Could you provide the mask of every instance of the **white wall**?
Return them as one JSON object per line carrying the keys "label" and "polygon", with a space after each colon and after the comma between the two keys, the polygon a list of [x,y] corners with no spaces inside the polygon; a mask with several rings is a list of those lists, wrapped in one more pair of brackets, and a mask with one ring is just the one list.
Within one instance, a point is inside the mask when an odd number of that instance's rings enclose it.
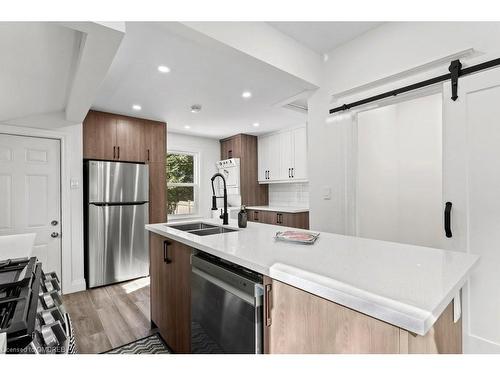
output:
{"label": "white wall", "polygon": [[[82,188],[83,172],[83,165],[82,128],[81,124],[48,130],[5,125],[0,124],[0,131],[9,134],[53,138],[61,139],[63,147],[61,157],[62,165],[61,174],[63,186],[61,199],[62,219],[62,276],[63,293],[71,293],[85,289],[83,254],[83,192]],[[76,188],[70,189],[71,181],[77,183]]]}
{"label": "white wall", "polygon": [[215,163],[220,160],[220,145],[219,141],[215,139],[192,136],[178,133],[169,132],[167,136],[167,151],[185,151],[198,154],[199,159],[199,180],[200,186],[198,194],[199,200],[199,215],[203,217],[207,217],[211,215],[211,200],[212,194],[210,177],[217,171]]}
{"label": "white wall", "polygon": [[[310,211],[311,229],[342,233],[352,233],[352,223],[347,213],[353,198],[349,195],[352,190],[346,175],[351,168],[349,149],[352,141],[352,121],[348,118],[333,122],[327,122],[328,110],[341,102],[333,102],[332,95],[339,93],[389,77],[470,48],[475,48],[477,57],[467,62],[469,64],[500,57],[500,44],[497,39],[500,34],[500,23],[462,22],[410,22],[406,23],[388,23],[374,29],[332,51],[324,65],[323,84],[309,99],[308,128]],[[436,72],[414,71],[415,77],[397,77],[413,81],[419,81],[427,75],[436,76]],[[332,193],[331,199],[323,199],[324,188],[330,188]],[[393,88],[401,86],[401,81],[384,82]],[[447,72],[447,66],[439,66],[441,72]],[[380,88],[374,87],[375,92],[381,92]]]}

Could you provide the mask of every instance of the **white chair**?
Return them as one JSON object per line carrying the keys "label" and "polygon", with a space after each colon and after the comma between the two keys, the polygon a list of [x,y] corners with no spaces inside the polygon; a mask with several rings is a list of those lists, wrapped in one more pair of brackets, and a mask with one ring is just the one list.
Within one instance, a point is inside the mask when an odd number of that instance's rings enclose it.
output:
{"label": "white chair", "polygon": [[8,259],[17,258],[29,257],[31,256],[34,243],[36,235],[36,233],[28,233],[22,234],[0,236],[0,260],[4,260]]}

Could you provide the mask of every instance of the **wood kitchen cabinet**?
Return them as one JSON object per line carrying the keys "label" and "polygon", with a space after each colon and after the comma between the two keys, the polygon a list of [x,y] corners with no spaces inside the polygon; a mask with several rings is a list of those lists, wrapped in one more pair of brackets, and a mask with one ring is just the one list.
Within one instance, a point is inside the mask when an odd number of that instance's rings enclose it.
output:
{"label": "wood kitchen cabinet", "polygon": [[163,160],[165,156],[166,142],[166,124],[161,122],[108,113],[90,110],[83,123],[83,153],[85,159],[112,160],[117,161],[140,162],[158,162]]}
{"label": "wood kitchen cabinet", "polygon": [[248,220],[250,221],[283,226],[304,229],[309,229],[309,212],[292,213],[272,211],[262,210],[257,210],[247,209]]}
{"label": "wood kitchen cabinet", "polygon": [[146,162],[145,141],[145,125],[141,119],[123,116],[118,116],[116,122],[116,151],[115,160],[121,161],[138,162]]}
{"label": "wood kitchen cabinet", "polygon": [[415,354],[462,353],[461,321],[453,322],[453,301],[446,309],[428,333],[424,336],[419,336],[392,325],[273,279],[264,276],[264,352],[272,354],[367,354],[371,353],[390,354]]}
{"label": "wood kitchen cabinet", "polygon": [[220,140],[221,152],[221,159],[240,158],[240,192],[243,205],[249,206],[252,205],[268,205],[268,186],[258,184],[258,167],[257,163],[258,145],[257,137],[244,134],[238,134],[234,136]]}
{"label": "wood kitchen cabinet", "polygon": [[145,145],[144,149],[145,153],[144,157],[147,162],[165,162],[166,148],[166,124],[164,123],[153,121],[145,121],[144,132],[144,137]]}
{"label": "wood kitchen cabinet", "polygon": [[116,117],[112,114],[90,110],[83,122],[83,155],[84,159],[114,160],[116,155]]}
{"label": "wood kitchen cabinet", "polygon": [[190,261],[191,249],[185,245],[154,234],[150,234],[151,238],[150,255],[150,271],[151,319],[158,328],[162,337],[171,349],[176,353],[190,353],[191,347],[191,266]]}
{"label": "wood kitchen cabinet", "polygon": [[166,123],[115,114],[91,110],[87,115],[83,123],[83,141],[84,159],[91,159],[148,163],[150,179],[149,206],[150,212],[149,223],[167,222],[166,181],[166,169],[165,164],[167,136]]}
{"label": "wood kitchen cabinet", "polygon": [[307,181],[307,127],[300,127],[298,128],[290,129],[258,137],[258,178],[260,183],[282,182]]}

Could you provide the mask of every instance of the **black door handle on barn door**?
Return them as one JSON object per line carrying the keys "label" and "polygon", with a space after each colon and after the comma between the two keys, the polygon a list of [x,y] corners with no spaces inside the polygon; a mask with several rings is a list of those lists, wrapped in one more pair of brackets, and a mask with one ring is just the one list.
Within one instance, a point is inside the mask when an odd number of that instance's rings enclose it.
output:
{"label": "black door handle on barn door", "polygon": [[444,220],[445,234],[447,238],[451,238],[452,237],[451,224],[451,216],[452,202],[446,202],[445,207],[444,216]]}

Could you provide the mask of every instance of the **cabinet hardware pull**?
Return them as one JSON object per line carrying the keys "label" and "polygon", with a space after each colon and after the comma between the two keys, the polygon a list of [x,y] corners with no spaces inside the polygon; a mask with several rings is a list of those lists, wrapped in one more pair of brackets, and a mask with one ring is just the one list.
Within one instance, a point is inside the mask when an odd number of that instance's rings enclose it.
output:
{"label": "cabinet hardware pull", "polygon": [[289,168],[288,171],[288,177],[291,178],[291,168]]}
{"label": "cabinet hardware pull", "polygon": [[147,149],[147,161],[150,161],[150,151],[151,150]]}
{"label": "cabinet hardware pull", "polygon": [[117,149],[117,159],[120,159],[120,146],[118,146]]}
{"label": "cabinet hardware pull", "polygon": [[113,159],[117,158],[116,157],[116,146],[113,146]]}
{"label": "cabinet hardware pull", "polygon": [[256,221],[260,220],[258,218],[258,211],[255,211],[254,214],[254,220]]}
{"label": "cabinet hardware pull", "polygon": [[292,178],[294,178],[294,168],[291,168],[292,174]]}
{"label": "cabinet hardware pull", "polygon": [[271,326],[272,321],[271,314],[271,305],[270,307],[271,297],[272,286],[271,284],[267,284],[266,286],[265,284],[265,323],[267,327]]}
{"label": "cabinet hardware pull", "polygon": [[451,216],[452,202],[446,202],[445,207],[444,216],[444,220],[445,234],[447,238],[451,238],[452,237],[451,224]]}
{"label": "cabinet hardware pull", "polygon": [[172,263],[172,260],[168,258],[168,246],[172,244],[170,242],[165,240],[163,243],[164,258],[164,262],[168,264]]}

